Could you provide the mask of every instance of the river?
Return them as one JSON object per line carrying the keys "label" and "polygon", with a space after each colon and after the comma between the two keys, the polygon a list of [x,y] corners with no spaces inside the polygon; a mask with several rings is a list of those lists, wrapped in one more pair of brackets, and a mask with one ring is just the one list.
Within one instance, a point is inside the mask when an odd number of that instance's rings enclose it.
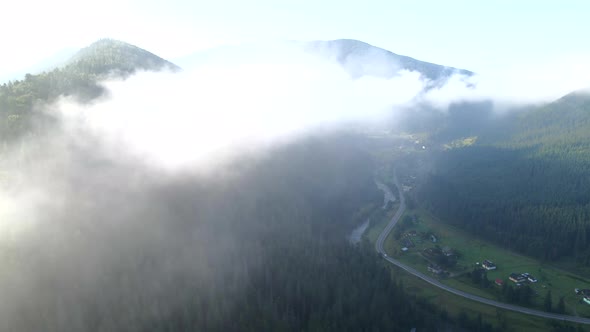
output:
{"label": "river", "polygon": [[[368,227],[371,219],[368,219],[360,225],[353,229],[352,233],[349,236],[349,241],[353,244],[358,244],[361,240],[362,236]],[[382,208],[386,209],[389,202],[395,202],[396,198],[388,186],[380,182],[375,180],[375,183],[380,190],[384,192],[384,202]]]}

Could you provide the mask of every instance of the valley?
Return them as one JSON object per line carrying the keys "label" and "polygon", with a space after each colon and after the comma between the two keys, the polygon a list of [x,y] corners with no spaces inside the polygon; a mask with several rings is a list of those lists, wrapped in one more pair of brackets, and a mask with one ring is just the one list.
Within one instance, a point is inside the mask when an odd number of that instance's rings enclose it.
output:
{"label": "valley", "polygon": [[[8,305],[0,310],[0,330],[47,331],[77,330],[330,331],[448,330],[500,331],[585,330],[590,318],[590,242],[590,94],[577,90],[551,102],[498,112],[494,100],[461,98],[437,105],[434,98],[452,84],[458,90],[478,88],[470,82],[477,73],[400,55],[358,40],[342,39],[265,45],[261,50],[239,44],[196,54],[197,75],[139,47],[112,39],[102,39],[82,49],[59,67],[0,84],[0,215],[4,221],[0,251],[6,267],[0,275]],[[225,142],[217,156],[198,149],[216,147],[217,140]],[[409,88],[396,103],[393,91]],[[13,235],[22,221],[24,235]],[[199,61],[220,57],[214,65]],[[78,112],[74,121],[63,114]],[[173,162],[188,155],[190,162]]]}
{"label": "valley", "polygon": [[[376,234],[381,230],[381,237],[386,234],[385,227],[392,218],[400,220],[383,241],[383,246],[387,254],[386,261],[393,259],[416,270],[427,278],[432,279],[462,292],[493,300],[555,313],[571,315],[573,320],[590,315],[590,305],[584,302],[584,296],[578,293],[578,288],[590,286],[590,281],[575,273],[566,271],[549,263],[544,262],[501,248],[497,245],[468,233],[437,218],[432,213],[422,209],[416,201],[414,209],[404,209],[403,215],[399,215],[399,206],[388,206],[387,213],[381,213],[381,221],[373,222],[365,235],[365,239],[371,243],[377,241]],[[404,169],[411,172],[402,176],[406,182],[400,183],[390,177],[385,177],[387,181],[404,189],[404,196],[416,186],[420,185],[416,176],[416,166]],[[399,151],[393,154],[399,158],[397,164],[408,165],[424,159],[423,151],[417,149],[400,155]],[[450,301],[448,308],[465,312],[469,306],[469,300],[460,300]],[[525,316],[516,319],[528,326],[535,325],[530,320],[536,320]],[[516,282],[516,275],[525,274],[524,281]],[[499,322],[496,317],[490,317],[491,321]],[[439,294],[431,299],[442,299]],[[393,170],[385,165],[381,169]],[[402,276],[407,273],[406,271],[399,271]],[[397,163],[389,159],[386,163]],[[481,266],[487,263],[487,269]],[[428,289],[433,286],[421,286]],[[512,321],[511,326],[518,323]],[[398,213],[393,217],[394,210]],[[539,311],[537,315],[544,315]]]}

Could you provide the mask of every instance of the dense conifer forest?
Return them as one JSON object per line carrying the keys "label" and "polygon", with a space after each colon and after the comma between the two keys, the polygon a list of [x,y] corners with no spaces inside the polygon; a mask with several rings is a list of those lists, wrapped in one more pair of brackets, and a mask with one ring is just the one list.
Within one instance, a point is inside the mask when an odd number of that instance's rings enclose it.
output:
{"label": "dense conifer forest", "polygon": [[452,149],[438,153],[432,173],[418,195],[426,202],[426,206],[447,220],[468,230],[477,235],[531,256],[547,260],[556,260],[563,257],[575,257],[581,264],[590,264],[590,168],[590,95],[581,92],[568,95],[548,105],[509,115],[497,121],[492,128],[487,128],[474,146]]}

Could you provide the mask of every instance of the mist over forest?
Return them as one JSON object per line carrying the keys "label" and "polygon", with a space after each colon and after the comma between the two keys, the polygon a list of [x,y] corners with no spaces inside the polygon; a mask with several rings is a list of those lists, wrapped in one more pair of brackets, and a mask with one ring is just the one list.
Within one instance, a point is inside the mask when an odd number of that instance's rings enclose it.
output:
{"label": "mist over forest", "polygon": [[[360,303],[402,301],[408,296],[388,276],[369,249],[357,250],[346,241],[348,232],[362,219],[357,210],[382,199],[373,180],[374,166],[361,135],[341,130],[361,118],[380,118],[387,104],[384,98],[369,103],[362,111],[357,109],[366,91],[383,83],[371,81],[356,83],[337,67],[324,69],[308,59],[282,59],[277,63],[200,66],[191,73],[143,72],[177,67],[145,51],[117,41],[103,40],[83,50],[60,68],[2,85],[0,101],[7,122],[3,123],[1,204],[4,300],[0,308],[2,329],[24,331],[254,330],[362,330],[369,320],[380,319],[383,327],[413,326],[421,312],[435,309],[422,305],[395,313],[373,307],[354,317],[344,314]],[[244,78],[258,75],[257,85],[250,88]],[[399,96],[399,104],[412,96],[408,92]],[[345,288],[356,293],[356,298],[342,292]],[[297,66],[308,71],[299,74]]]}
{"label": "mist over forest", "polygon": [[[365,221],[371,227],[392,217],[396,201],[382,208],[383,194],[375,183],[382,180],[395,191],[394,169],[403,177],[420,176],[416,189],[405,194],[409,202],[444,217],[471,234],[550,262],[567,256],[583,266],[590,263],[587,180],[588,96],[583,92],[563,95],[517,73],[494,78],[470,71],[421,61],[354,40],[295,42],[213,49],[184,59],[177,65],[136,46],[105,38],[85,48],[56,68],[0,84],[0,257],[3,267],[0,277],[3,300],[0,306],[0,331],[369,331],[459,329],[487,331],[503,330],[505,326],[447,310],[411,292],[377,254],[368,238],[351,245],[349,233]],[[527,87],[517,99],[511,92],[516,85]]]}

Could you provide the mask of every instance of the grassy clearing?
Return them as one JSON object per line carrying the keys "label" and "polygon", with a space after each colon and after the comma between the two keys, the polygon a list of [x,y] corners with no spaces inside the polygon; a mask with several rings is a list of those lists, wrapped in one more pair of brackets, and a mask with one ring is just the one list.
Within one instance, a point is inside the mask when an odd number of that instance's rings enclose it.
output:
{"label": "grassy clearing", "polygon": [[536,294],[532,300],[534,306],[541,308],[547,291],[551,290],[553,303],[555,307],[563,295],[566,306],[566,313],[581,316],[590,317],[590,306],[582,302],[580,297],[574,293],[574,288],[590,288],[590,280],[579,275],[562,270],[552,266],[498,247],[488,242],[477,239],[457,228],[442,222],[423,210],[406,211],[407,215],[416,215],[418,222],[407,229],[419,232],[435,233],[437,240],[436,244],[426,240],[413,241],[417,246],[406,253],[402,253],[399,249],[403,244],[389,236],[386,248],[391,249],[390,253],[406,263],[422,271],[427,273],[427,262],[420,253],[423,249],[437,245],[441,247],[449,247],[460,254],[457,265],[449,271],[457,276],[443,280],[443,282],[459,289],[481,296],[498,300],[500,287],[482,288],[472,283],[470,279],[462,275],[470,271],[486,258],[497,264],[497,270],[488,271],[487,275],[489,280],[502,279],[505,283],[513,284],[508,279],[509,273],[521,273],[528,272],[538,279],[537,283],[529,284]]}
{"label": "grassy clearing", "polygon": [[[498,309],[494,307],[471,301],[444,291],[408,274],[391,264],[386,264],[391,270],[393,276],[404,284],[404,288],[411,294],[424,299],[434,304],[440,308],[444,308],[450,315],[457,317],[462,311],[471,317],[476,317],[481,314],[483,320],[506,331],[545,331],[550,329],[549,320]],[[380,233],[390,220],[397,207],[397,205],[387,211],[372,215],[372,222],[362,237],[374,244],[377,238]],[[459,281],[452,280],[450,285],[457,286],[457,285],[472,288]],[[386,250],[392,250],[391,246],[397,244],[390,240],[386,242]],[[473,293],[480,295],[486,294],[484,290],[475,289],[472,289]]]}
{"label": "grassy clearing", "polygon": [[[420,222],[415,225],[416,229],[432,230],[440,240],[439,247],[448,246],[460,252],[462,256],[453,272],[459,276],[446,280],[449,285],[484,297],[497,299],[497,289],[482,289],[460,274],[472,271],[476,262],[480,262],[484,259],[493,260],[498,266],[498,270],[488,273],[488,279],[493,280],[500,278],[508,282],[507,277],[512,272],[518,273],[529,272],[540,281],[534,286],[539,294],[534,300],[537,306],[543,299],[548,289],[552,291],[554,307],[559,302],[559,296],[564,296],[567,313],[575,315],[590,317],[590,306],[582,302],[580,297],[574,294],[573,288],[590,288],[590,278],[585,278],[586,274],[590,277],[590,267],[587,273],[578,274],[567,272],[556,267],[502,249],[490,243],[478,240],[456,228],[441,222],[433,216],[421,210],[405,212],[418,215]],[[408,274],[391,264],[387,264],[395,278],[402,281],[407,291],[434,304],[440,308],[444,308],[449,314],[456,317],[463,311],[473,318],[480,314],[484,320],[506,331],[549,331],[552,321],[532,316],[502,310],[463,298],[444,291]],[[405,166],[403,160],[412,160],[407,158],[407,142],[400,142],[376,152],[375,159],[380,166],[376,172],[376,177],[393,188],[393,161],[396,161],[398,171]],[[377,238],[397,208],[387,211],[387,217],[373,220],[363,237],[374,245]],[[427,272],[427,263],[422,256],[404,254],[403,260],[421,271]],[[390,235],[385,244],[386,252],[401,256],[401,247]],[[423,248],[434,244],[422,241]],[[424,151],[416,149],[414,158]],[[410,162],[405,167],[418,167]],[[571,267],[566,262],[560,267]],[[470,144],[470,140],[461,143]]]}
{"label": "grassy clearing", "polygon": [[490,323],[496,327],[501,327],[505,331],[544,331],[549,330],[549,320],[498,309],[494,307],[474,302],[452,294],[432,286],[427,283],[404,272],[391,264],[388,264],[391,268],[395,278],[402,281],[406,290],[413,295],[423,298],[434,304],[439,308],[443,308],[452,316],[458,316],[461,312],[465,312],[469,317],[476,317],[480,313],[484,321]]}

